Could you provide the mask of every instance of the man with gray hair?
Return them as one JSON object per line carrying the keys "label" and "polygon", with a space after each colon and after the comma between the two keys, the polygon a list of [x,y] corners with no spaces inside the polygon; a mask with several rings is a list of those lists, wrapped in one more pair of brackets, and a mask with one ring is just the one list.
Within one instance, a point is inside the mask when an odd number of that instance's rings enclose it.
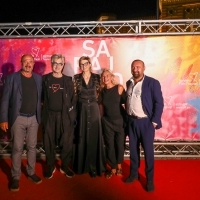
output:
{"label": "man with gray hair", "polygon": [[48,169],[44,174],[44,177],[48,179],[52,178],[55,171],[55,150],[57,146],[60,147],[62,164],[60,170],[60,172],[66,175],[67,177],[71,178],[75,175],[69,167],[69,164],[72,158],[73,138],[74,123],[76,114],[75,111],[75,104],[74,89],[73,85],[72,78],[67,76],[62,73],[65,63],[65,57],[60,54],[53,54],[51,60],[52,72],[43,76],[43,90],[42,95],[43,109],[42,113],[43,133],[44,146],[46,157],[46,161]]}

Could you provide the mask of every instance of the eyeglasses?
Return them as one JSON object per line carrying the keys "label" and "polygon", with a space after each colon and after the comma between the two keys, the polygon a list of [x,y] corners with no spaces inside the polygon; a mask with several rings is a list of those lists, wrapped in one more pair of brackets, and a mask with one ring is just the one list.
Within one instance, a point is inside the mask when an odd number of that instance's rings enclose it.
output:
{"label": "eyeglasses", "polygon": [[61,63],[53,62],[52,64],[53,66],[57,66],[61,67],[65,64]]}
{"label": "eyeglasses", "polygon": [[88,62],[84,62],[86,63],[80,64],[80,67],[85,67],[90,63]]}

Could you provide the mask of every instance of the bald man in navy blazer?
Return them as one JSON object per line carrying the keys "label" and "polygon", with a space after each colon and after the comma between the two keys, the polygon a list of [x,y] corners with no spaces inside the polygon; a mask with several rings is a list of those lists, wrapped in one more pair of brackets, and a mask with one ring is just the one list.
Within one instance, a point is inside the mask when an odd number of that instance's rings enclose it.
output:
{"label": "bald man in navy blazer", "polygon": [[146,190],[149,192],[153,191],[155,187],[154,184],[154,145],[153,147],[155,133],[155,129],[158,129],[162,127],[161,118],[164,106],[161,88],[159,81],[153,78],[144,75],[145,67],[145,63],[141,60],[134,60],[131,65],[132,78],[126,82],[127,90],[127,96],[126,109],[128,116],[128,130],[130,153],[130,176],[124,182],[129,183],[139,179],[138,169],[140,165],[140,143],[144,150],[146,168],[145,166],[145,172],[147,180]]}

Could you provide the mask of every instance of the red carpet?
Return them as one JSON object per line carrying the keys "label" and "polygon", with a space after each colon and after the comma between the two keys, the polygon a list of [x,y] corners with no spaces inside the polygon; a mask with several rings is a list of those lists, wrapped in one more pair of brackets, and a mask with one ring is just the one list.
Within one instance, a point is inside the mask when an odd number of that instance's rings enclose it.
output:
{"label": "red carpet", "polygon": [[[79,175],[75,175],[75,177],[71,179],[66,177],[57,170],[54,174],[53,178],[48,180],[43,178],[42,173],[46,163],[42,160],[37,160],[36,169],[37,174],[42,177],[43,181],[40,185],[36,185],[28,180],[26,176],[25,164],[27,159],[23,159],[22,175],[20,181],[20,190],[17,192],[9,192],[10,169],[11,161],[8,157],[8,159],[0,159],[0,199],[3,200],[58,200],[108,200],[147,200],[169,200],[173,199],[192,200],[200,200],[200,160],[155,160],[155,186],[156,188],[154,192],[149,193],[144,190],[146,181],[144,174],[144,160],[141,161],[140,174],[140,181],[136,181],[131,184],[126,184],[122,181],[129,175],[129,160],[125,160],[123,164],[123,172],[124,176],[120,178],[116,176],[108,180],[104,176],[95,178],[90,178],[89,174]],[[56,167],[59,168],[59,160]]]}

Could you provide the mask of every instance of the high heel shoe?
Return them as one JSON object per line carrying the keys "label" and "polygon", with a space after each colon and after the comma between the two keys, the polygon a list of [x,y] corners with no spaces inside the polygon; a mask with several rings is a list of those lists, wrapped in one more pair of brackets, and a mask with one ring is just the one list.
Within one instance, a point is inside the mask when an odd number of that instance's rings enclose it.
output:
{"label": "high heel shoe", "polygon": [[115,169],[112,169],[106,173],[106,178],[109,179],[115,175],[116,171]]}
{"label": "high heel shoe", "polygon": [[122,168],[120,168],[116,170],[116,175],[118,176],[122,176]]}

